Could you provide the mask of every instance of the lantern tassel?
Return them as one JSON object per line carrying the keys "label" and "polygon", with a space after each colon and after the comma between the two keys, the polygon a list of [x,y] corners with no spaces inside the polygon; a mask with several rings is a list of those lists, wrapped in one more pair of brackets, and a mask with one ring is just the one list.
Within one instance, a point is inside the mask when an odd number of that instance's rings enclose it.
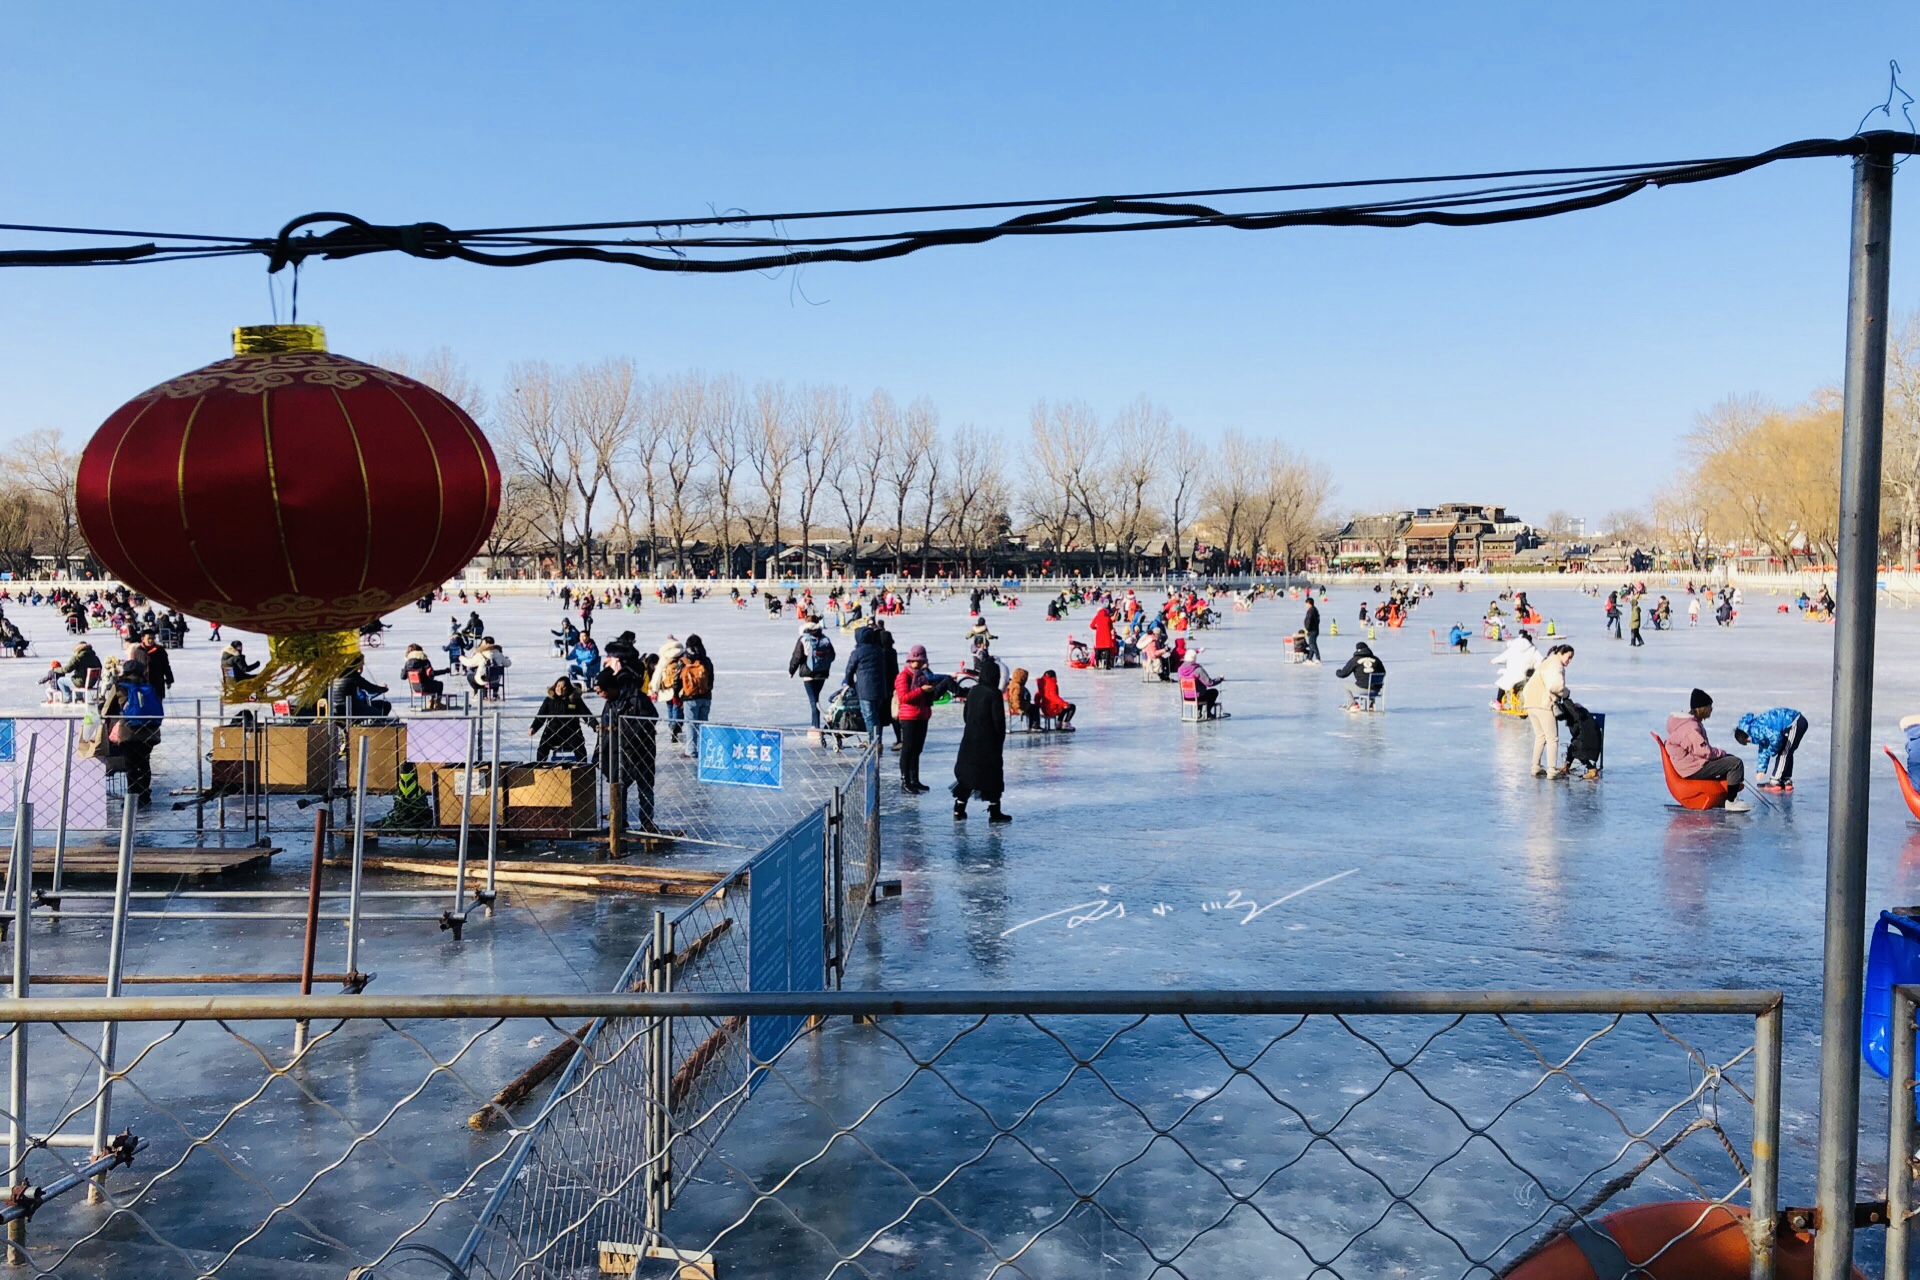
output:
{"label": "lantern tassel", "polygon": [[257,674],[232,686],[240,700],[266,702],[284,699],[296,708],[322,703],[330,682],[346,672],[361,655],[358,632],[350,630],[305,632],[269,637],[269,658]]}

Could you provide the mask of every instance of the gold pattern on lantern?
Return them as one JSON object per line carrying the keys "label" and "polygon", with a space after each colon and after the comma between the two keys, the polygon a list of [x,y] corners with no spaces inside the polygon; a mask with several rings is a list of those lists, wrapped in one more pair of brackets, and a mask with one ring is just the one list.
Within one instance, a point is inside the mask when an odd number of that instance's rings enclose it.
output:
{"label": "gold pattern on lantern", "polygon": [[185,399],[222,389],[248,395],[299,384],[351,390],[372,381],[403,389],[421,386],[412,380],[373,365],[323,351],[307,351],[238,356],[223,360],[154,387],[134,398],[138,401],[161,398]]}

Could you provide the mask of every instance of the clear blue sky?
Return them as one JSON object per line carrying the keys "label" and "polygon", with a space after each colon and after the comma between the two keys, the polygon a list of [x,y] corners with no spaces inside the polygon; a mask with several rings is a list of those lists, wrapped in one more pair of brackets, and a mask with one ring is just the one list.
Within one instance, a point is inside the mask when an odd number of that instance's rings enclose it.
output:
{"label": "clear blue sky", "polygon": [[[1805,137],[1846,135],[1886,92],[1887,59],[1902,58],[1920,95],[1920,3],[1371,4],[521,5],[13,5],[0,60],[0,220],[257,234],[316,208],[463,225],[1066,194],[1735,154]],[[1734,391],[1798,398],[1840,373],[1849,191],[1846,161],[1808,161],[1537,224],[1478,230],[1199,232],[1006,243],[805,273],[803,302],[785,278],[680,278],[579,263],[509,271],[382,258],[308,266],[301,307],[347,355],[452,346],[489,382],[512,360],[633,354],[650,370],[706,369],[932,396],[946,419],[999,428],[1017,453],[1034,398],[1079,396],[1106,413],[1146,391],[1199,431],[1272,430],[1334,467],[1343,508],[1464,499],[1598,515],[1651,494],[1696,412]],[[269,316],[263,264],[234,262],[0,273],[0,438],[50,425],[81,439],[128,395],[224,354],[228,328]],[[1920,307],[1920,163],[1896,182],[1895,299]]]}

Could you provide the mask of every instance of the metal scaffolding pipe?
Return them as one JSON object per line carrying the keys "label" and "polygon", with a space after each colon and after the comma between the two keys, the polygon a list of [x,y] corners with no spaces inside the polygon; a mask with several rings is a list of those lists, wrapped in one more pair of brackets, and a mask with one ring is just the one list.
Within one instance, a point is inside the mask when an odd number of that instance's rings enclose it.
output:
{"label": "metal scaffolding pipe", "polygon": [[7,1013],[16,1022],[85,1022],[107,1017],[146,1022],[311,1018],[344,1019],[619,1017],[714,1017],[765,1015],[852,1016],[983,1015],[1316,1015],[1661,1014],[1665,1013],[1762,1015],[1780,1006],[1780,992],[1767,990],[1254,990],[1011,990],[900,992],[597,994],[569,993],[542,995],[479,994],[347,996],[240,996],[62,997],[33,1000]]}
{"label": "metal scaffolding pipe", "polygon": [[1846,1280],[1851,1275],[1857,1174],[1862,976],[1865,923],[1873,671],[1889,281],[1889,242],[1893,165],[1891,143],[1883,143],[1855,158],[1841,457],[1830,788],[1828,816],[1817,1195],[1822,1224],[1815,1241],[1815,1280]]}
{"label": "metal scaffolding pipe", "polygon": [[[105,995],[110,999],[121,995],[129,904],[128,895],[133,868],[136,805],[128,802],[123,807],[112,922],[110,926]],[[110,1128],[111,1096],[117,1041],[118,1023],[106,1022],[102,1027],[92,1143],[92,1151],[105,1151]],[[105,1198],[101,1186],[96,1183],[89,1186],[87,1203],[97,1203]]]}

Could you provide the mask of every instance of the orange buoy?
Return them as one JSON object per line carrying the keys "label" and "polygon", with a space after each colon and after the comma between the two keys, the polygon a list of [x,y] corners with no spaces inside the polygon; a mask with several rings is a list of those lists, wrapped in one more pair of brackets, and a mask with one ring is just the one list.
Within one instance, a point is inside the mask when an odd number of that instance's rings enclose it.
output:
{"label": "orange buoy", "polygon": [[1727,804],[1729,789],[1726,783],[1711,779],[1687,778],[1679,775],[1671,760],[1665,740],[1655,733],[1651,735],[1658,745],[1666,784],[1675,801],[1684,808],[1696,810],[1723,808]]}
{"label": "orange buoy", "polygon": [[1883,748],[1894,765],[1902,794],[1909,809],[1916,819],[1920,819],[1920,789],[1917,789],[1905,765],[1900,758],[1891,748]]}
{"label": "orange buoy", "polygon": [[[1750,1251],[1746,1233],[1746,1209],[1700,1201],[1670,1201],[1619,1210],[1557,1236],[1504,1275],[1503,1280],[1618,1280],[1629,1275],[1639,1280],[1746,1280],[1750,1273]],[[1810,1235],[1783,1232],[1776,1240],[1776,1280],[1810,1280],[1813,1273],[1813,1248]]]}

